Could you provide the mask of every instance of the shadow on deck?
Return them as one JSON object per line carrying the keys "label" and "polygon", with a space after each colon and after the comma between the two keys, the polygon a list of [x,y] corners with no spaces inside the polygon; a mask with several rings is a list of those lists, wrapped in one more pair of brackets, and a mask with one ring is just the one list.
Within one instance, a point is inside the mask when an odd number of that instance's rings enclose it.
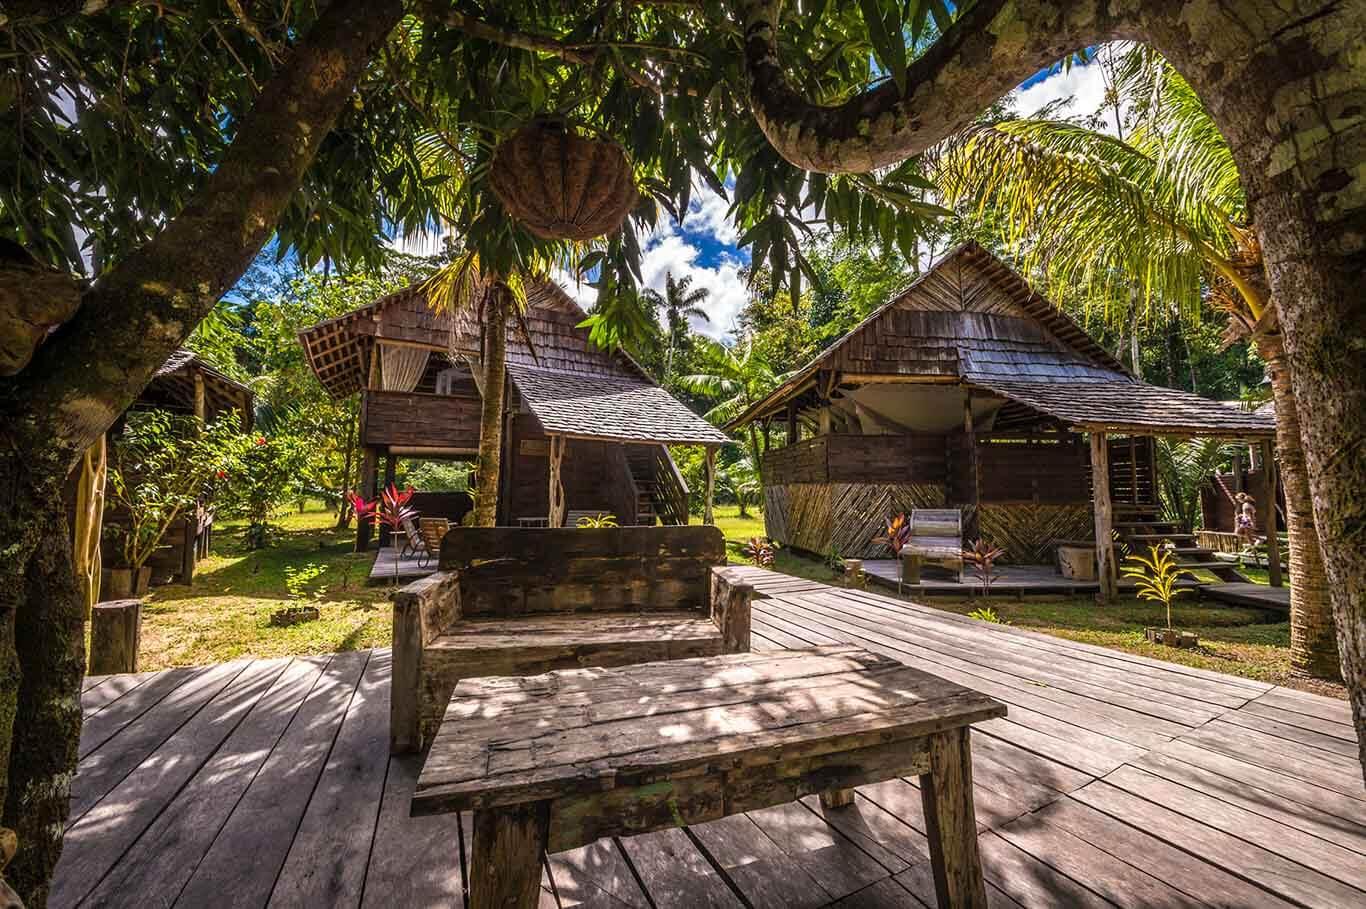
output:
{"label": "shadow on deck", "polygon": [[[983,859],[993,906],[1366,905],[1366,800],[1348,708],[1344,702],[972,620],[863,591],[838,589],[757,569],[745,569],[771,598],[754,604],[756,650],[848,641],[988,693],[1009,705],[1010,715],[975,728],[973,776]],[[407,813],[420,758],[390,758],[386,750],[390,653],[376,650],[87,679],[80,770],[73,786],[71,820],[50,906],[459,906],[469,821],[453,815],[413,819]],[[933,906],[918,780],[911,777],[861,788],[854,806],[826,811],[815,798],[687,828],[609,841],[548,857],[542,906]]]}

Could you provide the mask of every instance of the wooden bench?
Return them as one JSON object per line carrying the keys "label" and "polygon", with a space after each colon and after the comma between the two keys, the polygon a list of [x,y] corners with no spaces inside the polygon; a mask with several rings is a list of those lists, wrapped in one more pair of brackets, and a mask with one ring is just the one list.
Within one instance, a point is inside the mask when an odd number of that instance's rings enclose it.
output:
{"label": "wooden bench", "polygon": [[910,516],[909,538],[900,553],[903,567],[903,580],[907,583],[920,583],[922,565],[931,564],[946,568],[955,574],[957,581],[961,583],[963,566],[962,549],[962,515],[959,509],[913,509]]}
{"label": "wooden bench", "polygon": [[414,789],[412,815],[474,810],[469,875],[470,909],[532,909],[538,904],[542,854],[581,847],[604,837],[626,836],[716,819],[820,794],[824,811],[856,811],[852,788],[917,774],[939,906],[985,907],[973,802],[969,724],[1006,715],[1006,707],[986,695],[845,644],[810,649],[731,655],[612,668],[562,671],[524,678],[469,678],[459,684]]}
{"label": "wooden bench", "polygon": [[433,736],[458,680],[468,677],[535,674],[555,669],[617,665],[746,651],[750,648],[750,602],[755,590],[726,569],[725,539],[718,528],[702,525],[589,529],[451,528],[443,539],[438,571],[391,594],[394,606],[391,711],[391,751],[419,751]]}

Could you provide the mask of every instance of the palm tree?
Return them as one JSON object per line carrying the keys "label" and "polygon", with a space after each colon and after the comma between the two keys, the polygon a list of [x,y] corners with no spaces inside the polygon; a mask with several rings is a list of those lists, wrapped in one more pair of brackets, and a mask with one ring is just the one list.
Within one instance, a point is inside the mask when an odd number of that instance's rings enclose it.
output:
{"label": "palm tree", "polygon": [[1043,119],[1009,121],[973,127],[940,151],[934,177],[950,203],[973,203],[1031,270],[1041,272],[1053,298],[1098,301],[1114,314],[1162,301],[1193,317],[1207,288],[1212,302],[1229,315],[1228,339],[1252,338],[1269,370],[1277,411],[1277,445],[1286,497],[1291,569],[1292,665],[1297,673],[1332,679],[1340,675],[1334,625],[1310,497],[1296,409],[1282,341],[1260,251],[1247,218],[1246,203],[1230,149],[1190,86],[1153,52],[1137,48],[1118,63],[1113,91],[1133,104],[1132,129],[1121,138],[1075,124]]}
{"label": "palm tree", "polygon": [[703,287],[692,288],[692,276],[685,276],[677,281],[670,272],[666,274],[665,291],[663,295],[652,289],[645,290],[642,296],[649,305],[665,313],[665,344],[664,377],[666,381],[673,376],[675,354],[686,342],[689,332],[688,318],[697,318],[710,323],[709,315],[702,306],[709,296],[709,291]]}
{"label": "palm tree", "polygon": [[[688,390],[718,402],[703,416],[714,424],[723,425],[738,416],[781,384],[782,379],[762,357],[755,353],[752,342],[741,349],[725,346],[709,339],[700,339],[700,373],[679,377],[680,384]],[[762,480],[762,457],[767,449],[767,433],[761,437],[755,424],[751,423],[746,429],[750,460],[758,477]]]}
{"label": "palm tree", "polygon": [[[527,307],[526,273],[516,269],[503,273],[490,269],[481,272],[479,254],[473,250],[462,253],[424,282],[428,303],[435,311],[449,314],[453,320],[464,320],[479,326],[482,339],[481,358],[470,364],[481,395],[480,437],[476,473],[477,483],[474,492],[474,527],[493,527],[496,523],[501,466],[503,415],[506,379],[506,347],[509,322],[521,318]],[[457,333],[451,331],[453,343]]]}

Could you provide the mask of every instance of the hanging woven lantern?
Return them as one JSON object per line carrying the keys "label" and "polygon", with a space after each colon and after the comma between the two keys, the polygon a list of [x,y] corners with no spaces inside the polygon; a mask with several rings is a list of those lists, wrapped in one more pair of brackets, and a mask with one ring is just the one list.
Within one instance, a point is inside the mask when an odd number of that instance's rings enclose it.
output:
{"label": "hanging woven lantern", "polygon": [[637,200],[637,192],[632,179],[631,168],[621,147],[615,143],[580,136],[559,123],[536,121],[520,129],[497,147],[490,170],[490,184],[508,212],[533,234],[546,239],[590,240],[616,230]]}

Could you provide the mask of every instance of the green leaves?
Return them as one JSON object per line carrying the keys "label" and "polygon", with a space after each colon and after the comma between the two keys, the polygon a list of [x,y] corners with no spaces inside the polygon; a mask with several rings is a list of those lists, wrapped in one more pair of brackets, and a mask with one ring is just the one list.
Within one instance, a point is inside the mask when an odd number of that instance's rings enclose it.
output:
{"label": "green leaves", "polygon": [[892,77],[901,93],[906,94],[907,52],[902,29],[901,3],[881,3],[877,0],[860,0],[859,7],[878,62]]}

